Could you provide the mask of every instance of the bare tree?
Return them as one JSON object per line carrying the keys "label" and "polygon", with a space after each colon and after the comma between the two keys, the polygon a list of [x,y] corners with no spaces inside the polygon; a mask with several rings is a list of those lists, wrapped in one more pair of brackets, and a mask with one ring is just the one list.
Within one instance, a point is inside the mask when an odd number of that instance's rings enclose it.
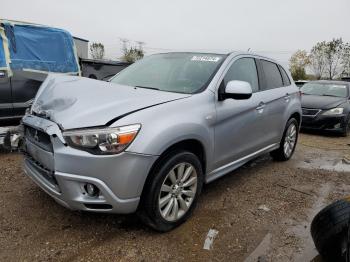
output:
{"label": "bare tree", "polygon": [[316,79],[321,79],[324,74],[326,67],[325,53],[326,51],[326,43],[325,41],[317,43],[313,48],[312,46],[311,52],[309,56],[310,62],[311,67],[316,77]]}
{"label": "bare tree", "polygon": [[123,61],[132,63],[144,57],[144,53],[143,46],[145,43],[141,41],[137,41],[138,46],[130,46],[129,48],[129,44],[130,40],[124,38],[120,38],[120,40],[122,44],[122,49],[123,55],[122,59]]}
{"label": "bare tree", "polygon": [[325,53],[326,69],[329,79],[332,79],[339,74],[340,65],[343,57],[343,54],[344,46],[342,38],[338,38],[340,39],[334,39],[331,41],[326,43]]}
{"label": "bare tree", "polygon": [[350,76],[350,43],[345,43],[347,44],[344,44],[343,54],[342,58],[342,62],[343,72],[342,72],[344,76]]}
{"label": "bare tree", "polygon": [[104,57],[105,52],[104,45],[101,43],[97,43],[95,42],[90,45],[90,53],[92,58],[95,59],[103,59]]}
{"label": "bare tree", "polygon": [[122,53],[125,54],[127,52],[128,48],[128,47],[130,40],[126,38],[119,38],[122,44]]}

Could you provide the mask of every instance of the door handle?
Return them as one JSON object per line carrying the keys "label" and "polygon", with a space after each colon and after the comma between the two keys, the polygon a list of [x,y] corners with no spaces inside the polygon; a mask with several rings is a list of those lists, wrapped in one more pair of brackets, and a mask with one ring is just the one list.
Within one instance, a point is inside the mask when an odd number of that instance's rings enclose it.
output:
{"label": "door handle", "polygon": [[287,102],[289,102],[290,98],[290,95],[288,93],[284,96],[284,100]]}
{"label": "door handle", "polygon": [[259,113],[262,113],[264,108],[265,108],[266,104],[264,102],[260,102],[258,106],[256,108],[257,111],[259,111]]}

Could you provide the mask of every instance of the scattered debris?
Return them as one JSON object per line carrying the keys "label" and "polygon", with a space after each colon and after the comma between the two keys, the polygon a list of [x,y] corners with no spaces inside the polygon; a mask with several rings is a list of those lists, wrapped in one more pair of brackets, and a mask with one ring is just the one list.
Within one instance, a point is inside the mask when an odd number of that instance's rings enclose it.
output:
{"label": "scattered debris", "polygon": [[283,188],[288,189],[288,186],[279,184],[279,183],[274,184]]}
{"label": "scattered debris", "polygon": [[269,212],[270,211],[270,207],[269,209],[266,205],[261,205],[257,208],[260,210],[264,210],[262,211]]}
{"label": "scattered debris", "polygon": [[280,183],[276,183],[275,185],[286,189],[289,189],[296,192],[311,196],[315,196],[313,194],[303,191],[299,189],[293,188],[295,187],[289,187],[284,185],[278,184]]}
{"label": "scattered debris", "polygon": [[307,192],[302,191],[294,188],[289,188],[292,190],[296,192],[298,192],[309,196],[313,196],[314,195]]}
{"label": "scattered debris", "polygon": [[210,250],[212,248],[213,244],[213,242],[218,233],[218,231],[214,229],[210,229],[205,240],[204,244],[203,249],[208,250]]}

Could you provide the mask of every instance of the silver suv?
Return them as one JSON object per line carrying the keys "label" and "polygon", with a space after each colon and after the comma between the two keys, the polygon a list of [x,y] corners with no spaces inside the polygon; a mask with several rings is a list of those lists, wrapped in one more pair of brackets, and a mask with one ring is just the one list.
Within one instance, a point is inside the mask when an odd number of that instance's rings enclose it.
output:
{"label": "silver suv", "polygon": [[292,155],[296,146],[301,118],[300,94],[287,71],[278,63],[270,59],[249,53],[214,54],[210,53],[164,53],[147,57],[120,72],[108,82],[68,76],[49,76],[42,85],[30,110],[23,119],[25,134],[25,160],[24,167],[26,174],[59,203],[74,210],[116,213],[131,213],[137,211],[143,221],[158,231],[170,230],[187,220],[194,209],[204,183],[208,183],[230,172],[257,156],[270,152],[275,160],[288,160]]}

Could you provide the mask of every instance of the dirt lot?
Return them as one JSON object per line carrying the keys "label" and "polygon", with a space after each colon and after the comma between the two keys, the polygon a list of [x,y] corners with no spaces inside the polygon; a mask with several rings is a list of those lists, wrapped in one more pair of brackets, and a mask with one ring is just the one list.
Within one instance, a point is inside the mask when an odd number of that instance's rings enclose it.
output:
{"label": "dirt lot", "polygon": [[[58,261],[112,261],[177,261],[181,260],[204,261],[256,261],[260,255],[260,261],[319,261],[309,233],[309,224],[314,214],[328,203],[336,199],[350,194],[350,166],[347,158],[350,159],[350,138],[343,138],[313,134],[302,134],[294,158],[286,163],[275,162],[267,155],[247,164],[238,170],[206,186],[200,199],[199,204],[192,218],[180,228],[165,234],[159,234],[143,226],[135,216],[121,216],[72,212],[60,206],[23,175],[21,168],[21,154],[0,154],[0,261]],[[209,229],[215,229],[219,231],[211,250],[204,250],[203,245]]]}

